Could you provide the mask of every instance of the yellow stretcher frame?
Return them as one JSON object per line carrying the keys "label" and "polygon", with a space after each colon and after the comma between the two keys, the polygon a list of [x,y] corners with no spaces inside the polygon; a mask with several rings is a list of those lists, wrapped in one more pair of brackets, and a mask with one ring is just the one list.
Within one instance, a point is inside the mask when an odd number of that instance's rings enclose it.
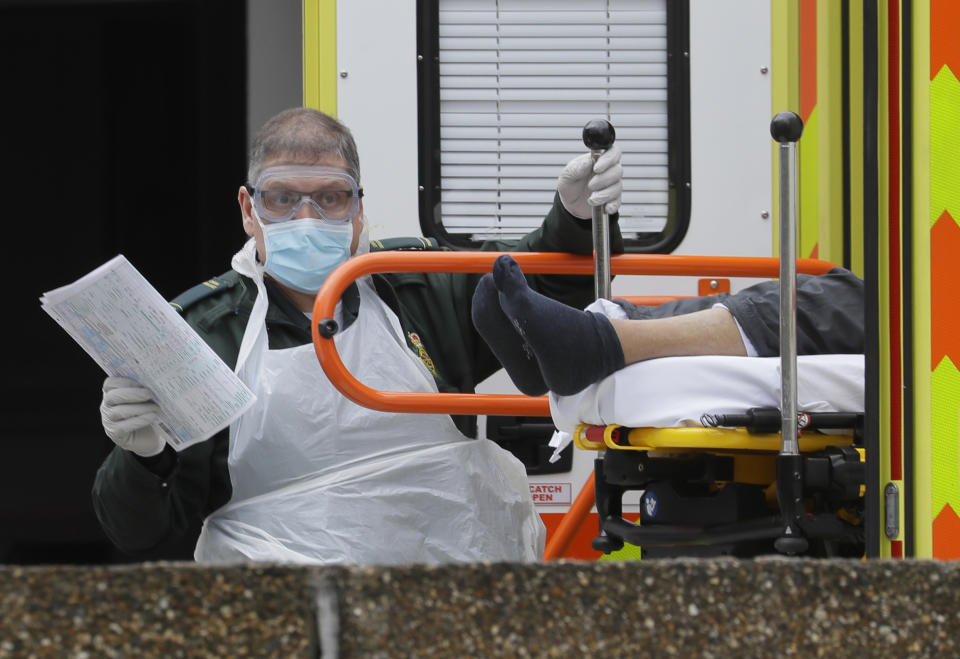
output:
{"label": "yellow stretcher frame", "polygon": [[[578,449],[597,451],[613,450],[628,451],[641,451],[654,454],[705,453],[737,456],[734,466],[734,482],[772,486],[776,479],[774,457],[781,449],[781,436],[775,433],[752,433],[742,428],[689,427],[664,428],[630,428],[616,425],[596,426],[582,424],[577,426],[573,434],[573,443]],[[544,560],[554,560],[562,557],[579,528],[586,520],[594,501],[595,474],[592,474],[578,498],[579,505],[571,508],[559,524],[545,550]],[[835,446],[851,446],[855,438],[848,434],[828,434],[808,431],[800,436],[798,441],[800,454],[814,453]],[[590,439],[591,432],[602,435],[602,439]],[[858,447],[861,461],[865,461],[865,451]],[[775,488],[768,491],[768,496],[775,497]],[[861,497],[866,488],[861,487]]]}
{"label": "yellow stretcher frame", "polygon": [[[574,445],[583,450],[600,450],[604,449],[642,451],[668,451],[705,450],[715,453],[748,451],[777,453],[781,447],[781,436],[776,433],[763,433],[753,434],[741,428],[684,427],[670,428],[625,428],[614,425],[604,426],[603,442],[589,439],[587,434],[591,426],[582,423],[575,430],[573,437]],[[824,449],[828,446],[847,445],[854,443],[851,435],[839,434],[804,433],[799,439],[800,453],[811,452]],[[617,443],[613,436],[614,432],[622,428],[627,431],[627,445]]]}

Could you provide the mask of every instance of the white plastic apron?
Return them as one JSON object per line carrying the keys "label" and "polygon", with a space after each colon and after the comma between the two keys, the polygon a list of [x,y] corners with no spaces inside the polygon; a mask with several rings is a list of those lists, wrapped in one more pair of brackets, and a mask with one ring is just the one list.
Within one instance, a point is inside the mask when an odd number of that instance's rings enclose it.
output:
{"label": "white plastic apron", "polygon": [[[447,415],[387,413],[370,410],[350,402],[331,385],[319,365],[312,344],[283,350],[267,350],[265,319],[267,298],[260,266],[254,262],[252,241],[234,257],[233,268],[255,279],[259,293],[242,341],[237,373],[257,395],[257,403],[230,427],[229,467],[233,489],[231,501],[206,519],[194,554],[198,561],[277,561],[307,563],[398,563],[496,560],[515,561],[540,560],[545,531],[532,503],[523,466],[513,456],[490,441],[468,439],[460,433]],[[374,389],[400,391],[436,391],[435,383],[423,364],[405,345],[399,323],[366,279],[358,281],[361,297],[358,319],[335,338],[341,359],[356,378]]]}

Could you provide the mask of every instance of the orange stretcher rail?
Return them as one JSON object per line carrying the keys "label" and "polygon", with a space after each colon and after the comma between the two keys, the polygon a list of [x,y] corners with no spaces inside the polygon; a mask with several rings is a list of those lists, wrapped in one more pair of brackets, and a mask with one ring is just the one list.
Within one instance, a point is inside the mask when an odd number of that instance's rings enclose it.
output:
{"label": "orange stretcher rail", "polygon": [[[332,337],[335,333],[334,310],[342,294],[353,281],[368,274],[387,272],[441,272],[490,273],[494,262],[503,252],[456,251],[398,251],[365,254],[351,259],[337,268],[327,279],[314,302],[312,332],[313,343],[321,366],[332,383],[349,399],[361,406],[381,411],[414,413],[481,414],[516,416],[550,416],[547,397],[530,397],[521,395],[397,392],[375,390],[358,381],[346,368],[338,354]],[[610,257],[611,274],[642,275],[776,277],[779,273],[779,259],[772,257],[750,257],[623,254]],[[593,257],[558,253],[532,252],[510,252],[526,273],[594,275]],[[797,272],[821,275],[836,266],[832,263],[814,259],[797,259]],[[321,333],[320,326],[330,330],[327,338]]]}
{"label": "orange stretcher rail", "polygon": [[575,500],[546,543],[543,556],[543,561],[552,561],[562,558],[568,549],[578,531],[590,513],[595,503],[595,473],[591,471]]}

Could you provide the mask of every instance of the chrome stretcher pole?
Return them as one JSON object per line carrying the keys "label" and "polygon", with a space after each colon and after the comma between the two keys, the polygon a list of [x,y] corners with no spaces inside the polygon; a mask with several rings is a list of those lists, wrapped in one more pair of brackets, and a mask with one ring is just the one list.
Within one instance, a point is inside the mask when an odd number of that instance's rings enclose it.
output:
{"label": "chrome stretcher pole", "polygon": [[797,171],[796,142],[799,138],[803,128],[800,118],[794,113],[785,112],[777,115],[771,125],[771,132],[779,144],[779,282],[780,294],[779,317],[779,342],[782,377],[781,406],[782,454],[790,455],[799,454],[797,432],[796,316],[796,281]]}
{"label": "chrome stretcher pole", "polygon": [[[605,205],[592,206],[592,229],[594,268],[594,290],[596,299],[612,299],[609,235],[609,218],[605,210]],[[584,126],[582,133],[583,143],[590,149],[593,165],[603,153],[612,146],[615,140],[615,131],[611,123],[603,119],[593,119]],[[623,546],[622,541],[609,538],[603,528],[603,519],[599,524],[598,536],[592,542],[594,548],[607,553]],[[594,481],[592,496],[588,497],[591,509],[600,493],[596,489],[601,485]],[[603,454],[594,460],[594,473],[603,469]],[[580,510],[584,515],[589,512],[589,508],[584,511],[581,505]],[[573,506],[567,516],[574,510]]]}
{"label": "chrome stretcher pole", "polygon": [[[594,249],[595,281],[595,298],[611,299],[611,279],[609,233],[609,219],[603,205],[592,207],[592,233]],[[601,119],[595,119],[588,122],[583,129],[583,142],[589,148],[594,163],[608,149],[612,146],[615,140],[615,131],[613,127],[608,121]]]}
{"label": "chrome stretcher pole", "polygon": [[796,143],[803,131],[802,119],[794,112],[781,112],[773,118],[770,129],[772,137],[779,143],[779,240],[780,335],[779,340],[781,362],[781,450],[777,458],[777,493],[784,524],[783,535],[775,541],[776,550],[785,554],[803,553],[809,545],[796,522],[803,511],[803,462],[799,452],[797,394],[796,297],[797,278],[796,257],[797,207],[797,166]]}

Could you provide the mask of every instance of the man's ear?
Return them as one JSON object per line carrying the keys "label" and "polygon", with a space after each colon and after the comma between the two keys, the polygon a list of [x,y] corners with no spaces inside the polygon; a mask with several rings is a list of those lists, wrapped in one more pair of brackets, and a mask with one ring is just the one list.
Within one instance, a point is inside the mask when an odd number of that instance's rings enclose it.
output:
{"label": "man's ear", "polygon": [[241,211],[243,227],[246,234],[251,237],[255,235],[255,227],[257,223],[253,215],[252,204],[252,198],[246,186],[240,186],[238,193],[238,201]]}

